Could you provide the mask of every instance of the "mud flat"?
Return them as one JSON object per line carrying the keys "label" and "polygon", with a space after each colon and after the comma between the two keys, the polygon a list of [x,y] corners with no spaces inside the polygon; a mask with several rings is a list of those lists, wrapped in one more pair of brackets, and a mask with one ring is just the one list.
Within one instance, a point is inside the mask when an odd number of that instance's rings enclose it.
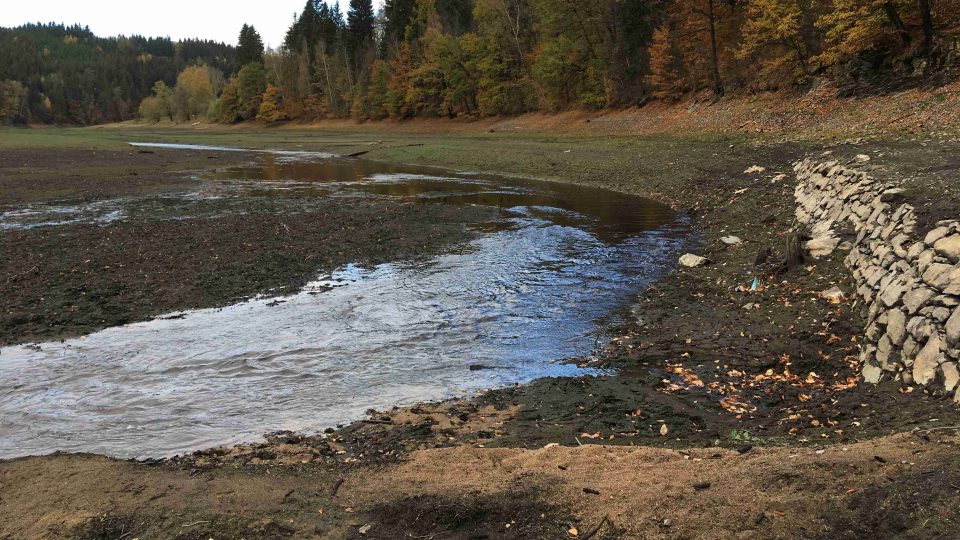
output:
{"label": "mud flat", "polygon": [[[807,261],[778,273],[795,208],[791,167],[795,159],[828,151],[841,161],[868,154],[873,175],[892,175],[915,169],[907,183],[920,214],[939,190],[954,198],[955,142],[776,143],[761,139],[731,138],[592,139],[496,134],[442,137],[416,136],[425,146],[376,150],[369,157],[432,165],[563,179],[657,198],[686,213],[701,233],[699,253],[713,261],[703,268],[679,268],[644,291],[609,330],[610,342],[601,354],[578,361],[585,367],[616,367],[617,376],[544,379],[467,398],[370,413],[365,420],[322,434],[276,433],[259,443],[203,451],[166,460],[124,461],[88,455],[58,455],[0,462],[2,497],[0,534],[12,537],[167,537],[198,538],[359,537],[540,538],[574,537],[817,538],[951,535],[958,525],[958,411],[950,401],[926,396],[923,388],[860,383],[859,347],[863,325],[851,300],[831,301],[821,293],[834,287],[851,291],[851,280],[839,256]],[[359,143],[366,135],[284,131],[249,134],[251,145],[261,138],[299,137],[322,150],[322,140]],[[730,245],[720,239],[732,235],[742,241]]]}

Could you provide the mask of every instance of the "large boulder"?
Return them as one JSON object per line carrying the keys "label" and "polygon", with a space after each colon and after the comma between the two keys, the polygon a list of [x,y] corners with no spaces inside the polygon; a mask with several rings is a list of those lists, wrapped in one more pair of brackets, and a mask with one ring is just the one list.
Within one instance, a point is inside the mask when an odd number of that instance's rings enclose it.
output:
{"label": "large boulder", "polygon": [[946,359],[941,349],[942,341],[938,334],[934,334],[930,338],[915,359],[913,366],[913,377],[916,383],[922,385],[926,385],[933,381],[936,377],[937,369]]}
{"label": "large boulder", "polygon": [[935,296],[935,292],[929,288],[920,286],[913,289],[903,295],[903,304],[907,309],[909,314],[913,314],[917,312],[926,305],[929,300]]}
{"label": "large boulder", "polygon": [[931,263],[922,276],[923,281],[929,285],[942,290],[950,283],[951,274],[954,268],[952,265],[940,263]]}
{"label": "large boulder", "polygon": [[939,240],[945,237],[949,232],[949,228],[942,226],[934,229],[928,232],[924,239],[924,243],[928,245],[933,245]]}
{"label": "large boulder", "polygon": [[804,245],[805,249],[809,252],[812,257],[818,258],[830,255],[837,248],[840,243],[840,239],[837,236],[827,235],[820,236],[809,241]]}
{"label": "large boulder", "polygon": [[896,280],[893,280],[884,287],[881,290],[880,298],[886,306],[891,307],[898,305],[901,301],[903,295],[907,287],[907,283],[900,279]]}
{"label": "large boulder", "polygon": [[940,255],[949,259],[952,263],[956,263],[960,262],[960,235],[951,235],[937,240],[934,244],[934,250]]}
{"label": "large boulder", "polygon": [[903,341],[906,335],[906,315],[900,309],[893,309],[888,312],[887,335],[894,345],[900,345]]}
{"label": "large boulder", "polygon": [[944,385],[944,390],[949,393],[954,391],[960,383],[960,370],[955,362],[945,362],[939,368],[941,381]]}
{"label": "large boulder", "polygon": [[953,347],[960,347],[960,307],[957,307],[947,321],[945,325],[947,340],[948,344]]}

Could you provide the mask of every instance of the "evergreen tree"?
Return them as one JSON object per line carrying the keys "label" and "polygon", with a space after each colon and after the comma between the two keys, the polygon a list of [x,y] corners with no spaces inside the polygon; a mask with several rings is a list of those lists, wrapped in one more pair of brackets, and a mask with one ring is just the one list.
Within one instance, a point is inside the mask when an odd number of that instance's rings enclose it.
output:
{"label": "evergreen tree", "polygon": [[235,48],[221,43],[199,40],[186,40],[174,42],[167,38],[147,38],[135,35],[127,37],[99,38],[83,26],[44,25],[26,25],[15,28],[0,28],[0,82],[2,97],[0,124],[28,122],[42,123],[87,124],[127,120],[136,116],[142,100],[150,96],[157,81],[163,81],[168,88],[174,86],[179,73],[191,65],[202,64],[229,75],[236,70]]}
{"label": "evergreen tree", "polygon": [[375,17],[372,0],[350,0],[347,16],[347,28],[350,36],[352,49],[355,54],[361,49],[372,43],[374,33],[375,21]]}
{"label": "evergreen tree", "polygon": [[240,32],[237,49],[237,58],[241,66],[256,62],[263,63],[264,46],[260,36],[252,25],[244,24]]}
{"label": "evergreen tree", "polygon": [[381,38],[381,49],[380,53],[382,57],[388,57],[398,48],[400,43],[405,40],[407,28],[415,18],[417,6],[416,0],[385,0],[382,12],[383,20],[383,34]]}

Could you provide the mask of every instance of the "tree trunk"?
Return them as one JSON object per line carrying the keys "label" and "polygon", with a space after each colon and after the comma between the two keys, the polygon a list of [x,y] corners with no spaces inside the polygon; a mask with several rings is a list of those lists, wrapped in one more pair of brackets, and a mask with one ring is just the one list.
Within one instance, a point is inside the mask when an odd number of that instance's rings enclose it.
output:
{"label": "tree trunk", "polygon": [[931,9],[930,0],[918,0],[920,13],[921,13],[923,33],[924,37],[921,52],[921,56],[929,56],[933,47],[934,32]]}
{"label": "tree trunk", "polygon": [[911,37],[898,13],[896,8],[892,1],[889,0],[885,2],[883,7],[890,22],[894,27],[901,40],[904,47],[908,46],[911,42]]}
{"label": "tree trunk", "polygon": [[721,96],[725,93],[720,76],[718,61],[718,50],[716,28],[716,20],[714,8],[714,0],[708,0],[708,16],[711,46],[711,66],[713,82],[713,90],[716,96]]}

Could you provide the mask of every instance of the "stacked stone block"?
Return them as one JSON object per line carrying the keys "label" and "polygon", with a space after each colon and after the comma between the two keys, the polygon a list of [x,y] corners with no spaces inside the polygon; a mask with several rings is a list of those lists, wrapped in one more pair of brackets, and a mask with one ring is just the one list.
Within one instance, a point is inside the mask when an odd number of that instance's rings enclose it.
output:
{"label": "stacked stone block", "polygon": [[939,222],[932,231],[917,231],[917,218],[913,207],[904,201],[904,190],[834,161],[819,163],[808,159],[795,164],[798,182],[795,192],[797,220],[809,230],[813,238],[806,246],[813,255],[825,255],[838,248],[850,249],[844,261],[855,277],[856,292],[867,323],[861,355],[863,378],[874,384],[888,378],[945,392],[960,403],[960,280],[960,222],[953,220]]}

